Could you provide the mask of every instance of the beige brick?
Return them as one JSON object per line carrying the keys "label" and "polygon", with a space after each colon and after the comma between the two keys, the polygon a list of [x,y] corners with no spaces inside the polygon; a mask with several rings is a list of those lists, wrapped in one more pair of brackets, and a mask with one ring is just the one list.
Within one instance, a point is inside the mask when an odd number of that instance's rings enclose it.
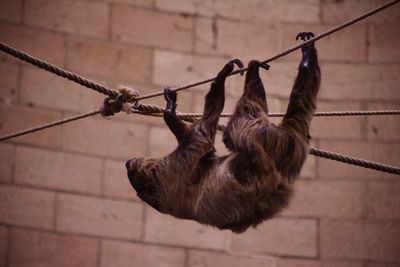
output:
{"label": "beige brick", "polygon": [[22,1],[20,0],[2,0],[0,3],[0,19],[3,20],[13,22],[19,22],[21,21],[22,9]]}
{"label": "beige brick", "polygon": [[252,0],[229,1],[221,0],[214,1],[210,0],[205,1],[195,0],[186,1],[174,0],[156,0],[156,7],[165,10],[176,12],[183,12],[191,14],[197,14],[207,16],[219,16],[241,20],[265,22],[277,21],[294,22],[319,22],[319,2],[316,0],[301,1],[293,2],[288,0],[280,1],[276,0],[272,1]]}
{"label": "beige brick", "polygon": [[397,263],[400,262],[400,255],[398,252],[400,249],[400,228],[398,224],[383,223],[377,224],[371,223],[339,222],[322,221],[320,226],[321,232],[320,234],[321,238],[320,242],[321,254],[321,258],[326,259],[340,259],[365,260]]}
{"label": "beige brick", "polygon": [[70,235],[58,234],[19,229],[13,229],[11,234],[10,259],[10,266],[19,266],[23,267],[34,266],[82,266],[93,267],[97,266],[98,248],[98,241],[94,239]]}
{"label": "beige brick", "polygon": [[315,0],[298,1],[282,0],[265,1],[261,0],[249,0],[231,1],[217,0],[217,14],[223,16],[244,20],[252,20],[264,22],[273,22],[277,21],[294,22],[305,22],[310,23],[319,21],[319,16],[320,10],[319,5],[319,1]]}
{"label": "beige brick", "polygon": [[[102,2],[120,4],[133,5],[137,6],[146,7],[152,7],[153,5],[153,0],[97,0],[98,2]],[[85,0],[88,1],[93,1],[91,0]]]}
{"label": "beige brick", "polygon": [[[165,48],[182,51],[190,51],[192,47],[192,39],[193,23],[192,18],[179,15],[175,15],[139,8],[124,6],[114,6],[112,13],[112,38],[115,40],[123,41],[155,47]],[[140,21],[140,23],[135,23],[135,21]]]}
{"label": "beige brick", "polygon": [[[264,85],[268,99],[270,97],[289,98],[291,92],[293,87],[294,81],[298,73],[298,63],[288,62],[274,62],[271,66],[270,70],[266,71],[260,68],[260,75]],[[243,81],[234,83],[235,88],[234,91],[240,95],[242,94],[243,90],[244,83],[244,79],[236,75],[234,79],[240,79]],[[283,105],[283,111],[287,110],[286,109],[286,105]]]}
{"label": "beige brick", "polygon": [[369,32],[369,52],[368,54],[370,62],[399,62],[400,54],[398,47],[400,42],[400,27],[398,23],[391,25],[370,25]]}
{"label": "beige brick", "polygon": [[[218,54],[233,57],[237,57],[245,61],[256,58],[263,59],[270,55],[278,51],[278,32],[277,27],[273,24],[246,23],[244,22],[234,22],[222,20],[218,20],[216,26],[217,32],[213,34],[212,31],[213,25],[207,20],[200,19],[197,24],[198,29],[196,29],[196,52]],[[205,30],[205,37],[202,37]],[[214,35],[216,36],[212,38],[209,37]],[[206,32],[211,31],[211,33]]]}
{"label": "beige brick", "polygon": [[232,235],[231,248],[234,251],[250,253],[270,253],[282,255],[286,255],[308,257],[317,257],[317,224],[315,220],[307,219],[276,218],[271,220],[267,221],[260,225],[255,229],[250,229],[246,232],[240,235]]}
{"label": "beige brick", "polygon": [[[353,116],[351,117],[314,117],[311,124],[311,135],[313,138],[336,139],[362,139],[364,135],[365,127],[365,118],[361,116]],[[332,102],[317,101],[317,111],[336,111],[357,110],[361,110],[363,109],[359,103],[353,102],[340,102],[336,101]]]}
{"label": "beige brick", "polygon": [[300,174],[300,179],[307,178],[316,178],[316,169],[317,171],[316,165],[316,161],[315,157],[309,156],[308,156],[305,163],[304,164]]}
{"label": "beige brick", "polygon": [[37,26],[73,34],[107,38],[108,22],[109,9],[107,4],[93,1],[77,1],[61,0],[57,1],[45,0],[29,0],[25,2],[24,15],[25,22],[29,25]]}
{"label": "beige brick", "polygon": [[277,267],[364,267],[364,264],[360,262],[338,261],[319,261],[313,260],[295,259],[291,259],[279,258],[278,261]]}
{"label": "beige brick", "polygon": [[275,260],[271,257],[265,257],[257,256],[259,257],[240,256],[230,255],[219,253],[213,252],[203,251],[189,250],[189,267],[196,267],[200,266],[205,267],[211,267],[216,266],[225,267],[241,267],[245,266],[260,267],[275,267]]}
{"label": "beige brick", "polygon": [[7,249],[9,241],[9,231],[6,227],[2,226],[0,226],[0,266],[6,266],[7,253]]}
{"label": "beige brick", "polygon": [[[360,15],[365,12],[369,11],[387,2],[388,1],[383,0],[367,1],[361,0],[345,1],[330,0],[322,2],[322,18],[324,22],[335,23],[341,23]],[[368,18],[366,21],[383,22],[396,22],[400,21],[400,7],[397,5],[389,8]]]}
{"label": "beige brick", "polygon": [[54,213],[54,208],[55,194],[51,192],[3,185],[0,188],[0,222],[9,224],[27,226],[46,229],[53,229]]}
{"label": "beige brick", "polygon": [[[3,42],[23,51],[54,64],[61,66],[64,64],[65,54],[65,37],[61,35],[30,28],[22,26],[10,25],[3,23],[0,26],[0,34],[2,42]],[[6,55],[5,53],[1,53],[0,58],[2,60],[10,60],[14,62],[19,61],[16,59]]]}
{"label": "beige brick", "polygon": [[16,101],[17,90],[18,86],[19,71],[18,66],[10,64],[0,64],[0,101],[4,103],[8,104],[12,103]]}
{"label": "beige brick", "polygon": [[142,205],[137,203],[124,201],[110,200],[81,196],[64,194],[60,194],[58,198],[57,217],[57,223],[56,227],[59,231],[92,235],[124,239],[135,240],[140,238],[142,230]]}
{"label": "beige brick", "polygon": [[22,147],[17,147],[16,151],[15,183],[39,186],[54,189],[58,189],[70,191],[83,192],[93,194],[100,194],[101,166],[101,160],[84,156],[77,155]]}
{"label": "beige brick", "polygon": [[155,0],[155,4],[156,8],[163,10],[182,13],[195,14],[210,16],[215,15],[217,11],[216,8],[217,8],[216,1],[210,0],[191,0],[187,1],[177,0]]}
{"label": "beige brick", "polygon": [[295,193],[288,209],[283,212],[284,215],[317,217],[328,218],[361,218],[364,211],[364,205],[365,185],[359,182],[337,181],[301,180],[295,184]]}
{"label": "beige brick", "polygon": [[[154,57],[154,65],[153,82],[156,84],[173,86],[191,83],[194,81],[215,77],[218,73],[229,60],[215,57],[190,55],[179,53],[163,51],[156,51]],[[192,88],[187,90],[195,90],[198,88],[205,90],[209,90],[211,84],[207,84]],[[227,87],[231,87],[231,83],[234,79],[227,79],[225,86]],[[170,69],[174,69],[174,75],[171,75]]]}
{"label": "beige brick", "polygon": [[390,264],[380,263],[368,262],[363,266],[366,267],[398,267],[398,264]]}
{"label": "beige brick", "polygon": [[71,123],[63,127],[63,140],[62,145],[64,149],[74,151],[82,152],[104,156],[125,159],[131,158],[133,156],[143,156],[146,152],[148,131],[147,127],[139,124],[126,123],[118,121],[113,121],[109,119],[98,118],[94,118],[72,123]]}
{"label": "beige brick", "polygon": [[37,106],[68,111],[86,112],[92,109],[93,110],[98,109],[103,103],[105,96],[85,87],[83,87],[73,82],[57,76],[51,73],[38,69],[30,67],[23,67],[22,72],[20,99],[22,103]]}
{"label": "beige brick", "polygon": [[108,43],[97,41],[88,41],[81,39],[73,39],[69,41],[68,48],[68,53],[67,64],[70,69],[75,72],[106,77],[110,77],[116,79],[131,80],[139,82],[145,82],[149,83],[151,80],[152,56],[152,51],[149,49],[141,47],[119,45],[115,43]]}
{"label": "beige brick", "polygon": [[[1,111],[0,118],[0,134],[7,134],[16,131],[24,130],[28,128],[57,120],[61,118],[60,113],[58,112],[47,111],[35,108],[17,106],[8,107],[4,106],[0,106]],[[13,140],[25,143],[51,147],[59,147],[60,143],[60,127],[52,127],[54,128],[47,129],[34,133],[19,137]]]}
{"label": "beige brick", "polygon": [[183,249],[172,248],[148,245],[132,243],[112,241],[105,241],[102,243],[101,260],[101,267],[108,267],[115,266],[124,267],[135,266],[150,267],[157,266],[174,267],[185,266],[185,253]]}
{"label": "beige brick", "polygon": [[[400,154],[400,148],[398,144],[394,143],[362,142],[328,141],[319,143],[319,148],[347,155],[394,166],[398,165]],[[371,178],[380,178],[378,179],[386,178],[397,179],[394,175],[360,167],[326,159],[319,158],[318,170],[320,178],[339,178],[343,179],[354,178],[360,179]]]}
{"label": "beige brick", "polygon": [[12,145],[3,143],[4,144],[0,144],[0,182],[5,183],[10,183],[12,179],[13,172],[14,166],[14,148]]}
{"label": "beige brick", "polygon": [[320,99],[329,99],[352,100],[356,99],[361,100],[370,99],[375,100],[396,100],[400,98],[400,94],[398,93],[399,75],[398,75],[400,67],[396,65],[375,65],[353,64],[328,64],[322,64],[322,81],[320,95],[319,93]]}
{"label": "beige brick", "polygon": [[229,154],[230,152],[226,147],[222,140],[222,132],[218,131],[216,137],[214,146],[217,151],[216,152],[217,155],[221,156]]}
{"label": "beige brick", "polygon": [[163,244],[212,249],[217,249],[221,250],[225,248],[226,241],[229,233],[226,231],[221,231],[211,227],[203,225],[193,221],[178,219],[168,215],[162,214],[149,207],[146,207],[146,212],[145,241]]}
{"label": "beige brick", "polygon": [[368,185],[367,196],[366,203],[368,211],[368,218],[378,220],[400,220],[400,211],[398,207],[400,206],[400,184],[398,183],[369,182]]}
{"label": "beige brick", "polygon": [[149,152],[151,157],[163,157],[167,155],[173,151],[177,148],[178,144],[175,137],[171,131],[166,126],[162,128],[160,127],[152,127],[150,130]]}
{"label": "beige brick", "polygon": [[107,160],[105,163],[104,186],[104,194],[106,197],[115,198],[134,199],[138,199],[135,191],[130,184],[127,175],[127,171],[124,162],[120,161],[115,161]]}
{"label": "beige brick", "polygon": [[[360,24],[345,29],[321,40],[316,43],[316,48],[317,46],[319,60],[325,61],[336,61],[365,62],[367,53],[366,30],[366,25]],[[295,23],[297,24],[284,24],[282,27],[282,50],[300,43],[294,39],[300,31],[310,31],[316,34],[326,31],[336,25],[332,25],[326,26],[301,24]],[[300,62],[301,54],[297,51],[284,57],[287,59],[295,59]]]}
{"label": "beige brick", "polygon": [[[379,140],[392,141],[396,141],[400,140],[399,131],[400,133],[400,117],[395,115],[387,115],[383,116],[367,116],[367,136],[369,140]],[[368,106],[368,110],[385,110],[398,109],[400,104],[378,103],[369,103]]]}

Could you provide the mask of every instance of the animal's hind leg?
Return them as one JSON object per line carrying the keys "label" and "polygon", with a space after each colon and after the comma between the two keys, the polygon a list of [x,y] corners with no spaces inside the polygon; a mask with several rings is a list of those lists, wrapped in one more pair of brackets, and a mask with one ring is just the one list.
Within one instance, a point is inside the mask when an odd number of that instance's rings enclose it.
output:
{"label": "animal's hind leg", "polygon": [[214,142],[218,123],[220,114],[221,114],[224,107],[225,99],[225,83],[226,77],[233,71],[235,63],[239,68],[243,68],[243,65],[241,61],[237,59],[232,59],[234,60],[229,61],[218,74],[215,80],[211,85],[210,90],[206,96],[205,100],[205,104],[203,114],[197,126],[198,126],[203,133]]}
{"label": "animal's hind leg", "polygon": [[[316,99],[320,84],[320,71],[318,63],[317,52],[313,42],[302,47],[302,58],[299,67],[298,75],[294,84],[286,114],[282,122],[282,126],[290,131],[293,131],[299,134],[307,140],[310,138],[309,131],[310,123],[316,107]],[[297,35],[296,39],[300,38],[304,41],[313,37],[315,35],[310,32],[302,32]]]}
{"label": "animal's hind leg", "polygon": [[184,140],[185,133],[187,132],[187,127],[183,121],[176,115],[176,106],[177,94],[168,87],[167,87],[165,88],[164,89],[164,96],[166,100],[167,104],[163,115],[165,121],[169,128],[175,136],[179,144],[180,143]]}
{"label": "animal's hind leg", "polygon": [[223,133],[223,140],[227,148],[234,151],[251,148],[248,143],[249,136],[252,135],[256,127],[252,126],[254,119],[259,118],[262,116],[266,117],[268,111],[264,86],[259,75],[259,66],[269,70],[269,65],[265,64],[262,64],[258,61],[253,60],[249,62],[248,69],[245,82],[244,91],[236,106],[234,113]]}

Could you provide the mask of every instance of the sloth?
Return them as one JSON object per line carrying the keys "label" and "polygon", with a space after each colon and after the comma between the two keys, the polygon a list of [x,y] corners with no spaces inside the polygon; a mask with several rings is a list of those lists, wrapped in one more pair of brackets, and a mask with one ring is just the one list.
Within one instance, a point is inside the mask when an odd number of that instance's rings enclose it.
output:
{"label": "sloth", "polygon": [[[225,93],[224,81],[233,70],[235,64],[242,68],[241,62],[237,58],[228,62],[218,74],[205,99],[204,111],[201,118],[189,127],[176,114],[176,106],[177,94],[168,87],[163,90],[166,101],[166,108],[163,115],[165,122],[178,141],[178,147],[164,158],[134,158],[126,162],[129,181],[141,199],[160,212],[179,218],[193,220],[222,229],[227,229],[239,234],[250,227],[254,227],[267,219],[271,218],[288,205],[293,192],[293,183],[299,175],[308,153],[310,136],[309,131],[310,123],[316,108],[316,99],[320,84],[320,72],[314,41],[302,47],[302,57],[285,116],[279,125],[269,123],[265,90],[259,74],[259,66],[268,69],[268,65],[255,60],[249,62],[245,82],[243,95],[239,99],[233,114],[223,132],[223,141],[230,153],[224,156],[215,155],[214,144],[219,117],[224,107]],[[314,36],[311,32],[300,32],[295,39],[308,40]]]}

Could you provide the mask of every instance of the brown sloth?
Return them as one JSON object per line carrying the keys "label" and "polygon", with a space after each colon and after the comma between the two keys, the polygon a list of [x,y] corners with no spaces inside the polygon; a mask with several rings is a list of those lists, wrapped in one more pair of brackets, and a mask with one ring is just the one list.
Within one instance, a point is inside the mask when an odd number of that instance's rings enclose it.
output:
{"label": "brown sloth", "polygon": [[[287,206],[293,191],[293,182],[298,176],[308,153],[310,136],[309,131],[310,123],[316,107],[315,102],[320,83],[320,73],[316,50],[313,42],[302,47],[302,56],[297,77],[295,81],[286,113],[280,125],[276,126],[268,121],[266,95],[259,74],[259,67],[270,67],[254,60],[249,63],[245,81],[244,92],[237,104],[233,115],[223,133],[223,140],[231,154],[220,157],[215,155],[214,143],[219,117],[224,107],[225,79],[233,70],[235,64],[241,67],[241,62],[236,59],[227,63],[217,76],[206,97],[203,116],[189,128],[176,114],[176,93],[166,87],[164,94],[167,103],[164,115],[164,120],[178,141],[178,147],[170,154],[160,159],[144,158],[134,158],[126,162],[129,180],[140,198],[159,211],[183,219],[190,219],[222,229],[229,229],[236,233],[241,233],[251,226],[254,227],[263,221],[270,218]],[[308,39],[315,35],[309,32],[301,32],[295,38]]]}

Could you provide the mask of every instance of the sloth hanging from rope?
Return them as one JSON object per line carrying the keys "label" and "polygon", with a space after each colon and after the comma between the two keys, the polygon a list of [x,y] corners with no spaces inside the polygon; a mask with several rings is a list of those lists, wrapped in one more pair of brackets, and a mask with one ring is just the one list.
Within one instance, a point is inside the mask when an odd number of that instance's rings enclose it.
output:
{"label": "sloth hanging from rope", "polygon": [[[309,131],[310,123],[314,113],[316,98],[320,83],[320,73],[316,50],[313,42],[302,47],[302,56],[297,77],[294,84],[286,114],[279,126],[269,123],[267,113],[268,112],[265,92],[259,73],[259,66],[268,69],[268,65],[254,60],[249,62],[243,94],[238,102],[233,115],[223,133],[223,142],[230,151],[229,155],[219,157],[215,155],[214,143],[219,117],[224,107],[225,79],[233,70],[235,64],[242,68],[242,63],[236,59],[227,63],[218,75],[206,97],[203,116],[189,128],[176,114],[176,93],[165,87],[164,94],[167,103],[164,115],[164,120],[178,141],[178,147],[170,154],[160,159],[142,158],[134,158],[126,162],[129,180],[139,197],[160,212],[184,219],[190,219],[222,229],[229,229],[236,233],[241,233],[251,226],[255,227],[263,221],[272,217],[288,205],[293,189],[293,183],[298,176],[308,153],[310,136]],[[304,41],[314,36],[311,32],[297,34],[296,39],[300,38]]]}

